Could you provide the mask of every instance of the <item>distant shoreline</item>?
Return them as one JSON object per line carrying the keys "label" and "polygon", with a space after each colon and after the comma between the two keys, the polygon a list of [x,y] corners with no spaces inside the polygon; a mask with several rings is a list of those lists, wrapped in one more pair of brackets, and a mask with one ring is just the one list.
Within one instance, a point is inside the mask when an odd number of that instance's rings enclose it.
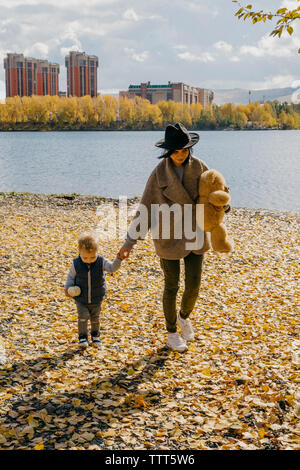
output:
{"label": "distant shoreline", "polygon": [[[165,128],[151,129],[125,129],[127,128],[119,129],[100,129],[90,128],[70,129],[66,128],[58,129],[14,129],[0,129],[0,133],[23,132],[162,132],[166,129]],[[205,128],[201,129],[197,128],[189,128],[189,130],[194,131],[248,131],[284,131],[288,130],[299,131],[300,129],[293,129],[271,128],[241,128],[243,129],[235,128]]]}

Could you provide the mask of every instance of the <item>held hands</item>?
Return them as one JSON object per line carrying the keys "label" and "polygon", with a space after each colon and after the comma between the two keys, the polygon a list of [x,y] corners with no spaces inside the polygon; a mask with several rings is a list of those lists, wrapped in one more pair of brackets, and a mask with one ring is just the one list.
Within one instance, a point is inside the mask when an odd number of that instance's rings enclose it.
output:
{"label": "held hands", "polygon": [[129,256],[131,249],[132,248],[125,247],[123,245],[117,254],[117,257],[122,260],[123,260],[129,257]]}

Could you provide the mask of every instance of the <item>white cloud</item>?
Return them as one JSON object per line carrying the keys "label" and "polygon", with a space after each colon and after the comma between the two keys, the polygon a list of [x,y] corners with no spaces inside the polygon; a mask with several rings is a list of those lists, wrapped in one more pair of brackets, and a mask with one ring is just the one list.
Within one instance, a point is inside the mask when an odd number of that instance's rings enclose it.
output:
{"label": "white cloud", "polygon": [[165,21],[165,19],[159,15],[156,14],[152,15],[138,15],[135,10],[131,8],[132,9],[127,9],[122,15],[125,20],[133,22],[137,22],[143,20],[156,20]]}
{"label": "white cloud", "polygon": [[78,47],[78,45],[74,45],[76,44],[73,45],[68,47],[62,47],[60,50],[62,56],[64,57],[69,54],[70,51],[75,51],[80,52],[82,51],[82,47]]}
{"label": "white cloud", "polygon": [[215,61],[215,58],[208,52],[204,52],[199,55],[196,55],[192,53],[187,51],[188,52],[185,52],[177,54],[178,57],[183,60],[189,62],[199,61],[204,63],[211,62]]}
{"label": "white cloud", "polygon": [[299,2],[296,0],[283,0],[281,5],[280,8],[288,8],[290,10],[297,9],[295,8],[299,7]]}
{"label": "white cloud", "polygon": [[232,52],[233,46],[229,44],[226,42],[221,40],[215,43],[214,43],[213,47],[222,52],[228,53]]}
{"label": "white cloud", "polygon": [[47,44],[39,42],[38,42],[25,49],[24,50],[24,55],[27,56],[46,58],[48,58],[49,51],[49,47]]}
{"label": "white cloud", "polygon": [[295,76],[288,74],[285,75],[263,76],[263,80],[253,80],[227,79],[229,80],[219,79],[207,81],[203,81],[202,85],[207,88],[214,89],[232,89],[237,88],[249,90],[256,90],[271,89],[282,88],[295,87]]}
{"label": "white cloud", "polygon": [[5,101],[6,91],[6,87],[5,82],[4,80],[0,80],[0,100],[4,102]]}
{"label": "white cloud", "polygon": [[252,88],[253,89],[264,89],[283,88],[292,87],[294,82],[295,82],[296,78],[295,76],[287,74],[287,75],[268,76],[264,77],[264,81],[260,82],[256,82]]}
{"label": "white cloud", "polygon": [[182,0],[177,0],[177,4],[179,3],[184,9],[189,10],[193,12],[202,12],[207,11],[207,7],[204,5],[198,2],[194,2],[189,0],[185,0],[183,3]]}
{"label": "white cloud", "polygon": [[120,90],[118,89],[113,88],[109,89],[100,89],[99,91],[102,96],[107,95],[118,95]]}
{"label": "white cloud", "polygon": [[124,12],[123,16],[126,20],[135,21],[139,21],[139,17],[133,9],[129,9]]}
{"label": "white cloud", "polygon": [[148,59],[149,54],[148,51],[143,51],[142,53],[138,53],[132,48],[124,48],[124,52],[133,60],[137,62],[143,62],[147,59]]}
{"label": "white cloud", "polygon": [[187,49],[187,46],[182,44],[177,44],[179,45],[176,45],[173,47],[177,50],[183,50]]}
{"label": "white cloud", "polygon": [[243,55],[251,55],[258,58],[267,56],[274,57],[284,58],[294,56],[297,51],[297,43],[299,45],[299,37],[298,39],[296,31],[292,37],[282,36],[281,38],[273,37],[269,35],[265,35],[259,40],[255,46],[251,45],[244,45],[240,47],[240,53]]}
{"label": "white cloud", "polygon": [[[12,8],[20,6],[42,6],[43,3],[47,5],[57,7],[55,8],[66,7],[70,7],[72,8],[78,6],[82,7],[83,5],[82,0],[62,0],[48,0],[44,2],[40,0],[0,0],[0,6],[8,8]],[[117,0],[89,0],[89,5],[93,7],[100,6],[110,5],[117,2]]]}
{"label": "white cloud", "polygon": [[[140,82],[150,79],[153,83],[165,82],[166,78],[194,84],[195,76],[201,77],[201,85],[211,89],[215,77],[219,80],[219,87],[237,84],[254,87],[284,83],[288,76],[300,79],[297,51],[300,45],[300,32],[296,25],[292,36],[285,34],[280,38],[261,37],[264,31],[268,34],[273,29],[270,22],[254,27],[246,21],[240,29],[233,14],[235,7],[228,9],[228,0],[209,2],[202,0],[167,0],[163,2],[144,0],[0,0],[1,17],[0,24],[0,97],[3,89],[4,77],[3,58],[7,52],[23,53],[38,58],[46,58],[51,62],[60,62],[60,89],[66,89],[66,73],[63,58],[72,50],[99,56],[99,89],[125,89],[132,80]],[[278,0],[276,8],[298,6],[299,2],[288,0]],[[278,78],[280,72],[287,75],[283,78]],[[251,67],[245,68],[246,62],[251,62]],[[212,76],[210,64],[215,68]]]}

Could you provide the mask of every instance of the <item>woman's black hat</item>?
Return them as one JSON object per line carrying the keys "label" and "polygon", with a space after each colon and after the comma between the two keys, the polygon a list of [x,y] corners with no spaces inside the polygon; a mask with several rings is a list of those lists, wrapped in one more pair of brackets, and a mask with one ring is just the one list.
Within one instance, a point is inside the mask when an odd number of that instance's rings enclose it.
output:
{"label": "woman's black hat", "polygon": [[177,123],[174,125],[169,124],[166,128],[165,133],[165,138],[157,142],[155,146],[166,149],[171,150],[176,150],[183,149],[191,147],[197,143],[200,138],[198,134],[193,132],[189,133],[185,127],[181,123]]}

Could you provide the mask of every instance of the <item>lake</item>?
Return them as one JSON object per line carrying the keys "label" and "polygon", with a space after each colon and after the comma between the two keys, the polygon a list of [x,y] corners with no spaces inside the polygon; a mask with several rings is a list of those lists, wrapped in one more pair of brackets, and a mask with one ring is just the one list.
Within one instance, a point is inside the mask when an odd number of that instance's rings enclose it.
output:
{"label": "lake", "polygon": [[[159,162],[160,149],[155,147],[154,143],[165,136],[163,131],[84,131],[80,132],[0,132],[0,192],[26,192],[51,194],[56,193],[94,195],[117,198],[121,195],[131,197],[141,195],[148,177],[153,169]],[[233,206],[252,208],[265,208],[296,211],[300,209],[299,177],[300,173],[300,130],[273,131],[198,131],[201,140],[194,148],[194,155],[207,163],[208,167],[216,169],[223,173],[230,189]]]}

